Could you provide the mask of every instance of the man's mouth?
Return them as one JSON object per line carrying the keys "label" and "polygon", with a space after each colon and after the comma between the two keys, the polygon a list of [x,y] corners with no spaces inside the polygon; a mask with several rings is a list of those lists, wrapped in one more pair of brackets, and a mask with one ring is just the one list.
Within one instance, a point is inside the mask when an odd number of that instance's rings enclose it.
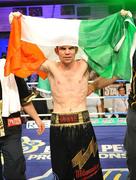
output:
{"label": "man's mouth", "polygon": [[72,57],[63,57],[66,59],[70,59]]}

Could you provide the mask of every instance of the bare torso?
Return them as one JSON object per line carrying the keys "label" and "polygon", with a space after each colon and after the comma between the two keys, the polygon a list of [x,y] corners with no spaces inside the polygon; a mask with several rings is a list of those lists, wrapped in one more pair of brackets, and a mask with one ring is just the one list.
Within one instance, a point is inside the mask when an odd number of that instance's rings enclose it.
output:
{"label": "bare torso", "polygon": [[75,61],[71,67],[72,68],[67,68],[61,67],[61,63],[51,62],[51,70],[48,71],[48,77],[50,82],[53,99],[54,109],[53,107],[53,112],[58,113],[65,113],[74,112],[83,111],[87,109],[86,104],[86,98],[88,90],[88,76],[89,74],[87,68],[87,63],[83,60],[79,60],[81,61]]}

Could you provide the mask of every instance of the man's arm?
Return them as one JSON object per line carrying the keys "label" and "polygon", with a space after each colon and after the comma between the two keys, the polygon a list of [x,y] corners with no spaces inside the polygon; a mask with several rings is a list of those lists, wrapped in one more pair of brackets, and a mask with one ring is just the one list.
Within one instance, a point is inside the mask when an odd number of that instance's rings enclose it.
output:
{"label": "man's arm", "polygon": [[39,117],[37,112],[32,103],[32,99],[35,98],[36,95],[28,90],[27,84],[26,84],[25,80],[16,76],[15,77],[15,78],[17,85],[19,93],[20,101],[21,101],[21,105],[24,111],[32,117],[35,121],[38,127],[38,134],[42,134],[43,133],[45,128],[44,124],[40,118]]}
{"label": "man's arm", "polygon": [[120,79],[118,77],[114,77],[110,79],[102,78],[103,77],[99,77],[91,83],[88,84],[88,94],[89,94],[93,91],[98,90],[96,89],[101,89],[109,85],[114,83],[117,79]]}
{"label": "man's arm", "polygon": [[37,131],[39,135],[43,133],[45,129],[45,126],[41,119],[39,117],[32,103],[33,102],[30,102],[22,106],[24,111],[29,115],[30,115],[31,118],[34,119],[38,127],[38,131]]}
{"label": "man's arm", "polygon": [[39,69],[42,71],[47,72],[47,74],[50,70],[50,65],[52,62],[53,61],[45,60],[41,65]]}

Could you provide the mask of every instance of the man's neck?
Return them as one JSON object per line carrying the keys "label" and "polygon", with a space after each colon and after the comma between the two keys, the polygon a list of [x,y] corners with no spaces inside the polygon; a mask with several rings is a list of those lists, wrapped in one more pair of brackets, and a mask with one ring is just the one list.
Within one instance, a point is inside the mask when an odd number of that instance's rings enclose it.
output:
{"label": "man's neck", "polygon": [[61,61],[60,66],[60,67],[67,70],[71,69],[75,64],[76,61],[75,60],[70,63],[62,63]]}

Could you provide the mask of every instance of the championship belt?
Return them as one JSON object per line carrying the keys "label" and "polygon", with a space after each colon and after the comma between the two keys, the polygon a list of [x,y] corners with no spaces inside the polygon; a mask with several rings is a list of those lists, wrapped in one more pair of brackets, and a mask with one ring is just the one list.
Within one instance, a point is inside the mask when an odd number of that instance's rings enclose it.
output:
{"label": "championship belt", "polygon": [[65,114],[63,115],[58,115],[59,124],[60,123],[77,123],[78,121],[78,114]]}

